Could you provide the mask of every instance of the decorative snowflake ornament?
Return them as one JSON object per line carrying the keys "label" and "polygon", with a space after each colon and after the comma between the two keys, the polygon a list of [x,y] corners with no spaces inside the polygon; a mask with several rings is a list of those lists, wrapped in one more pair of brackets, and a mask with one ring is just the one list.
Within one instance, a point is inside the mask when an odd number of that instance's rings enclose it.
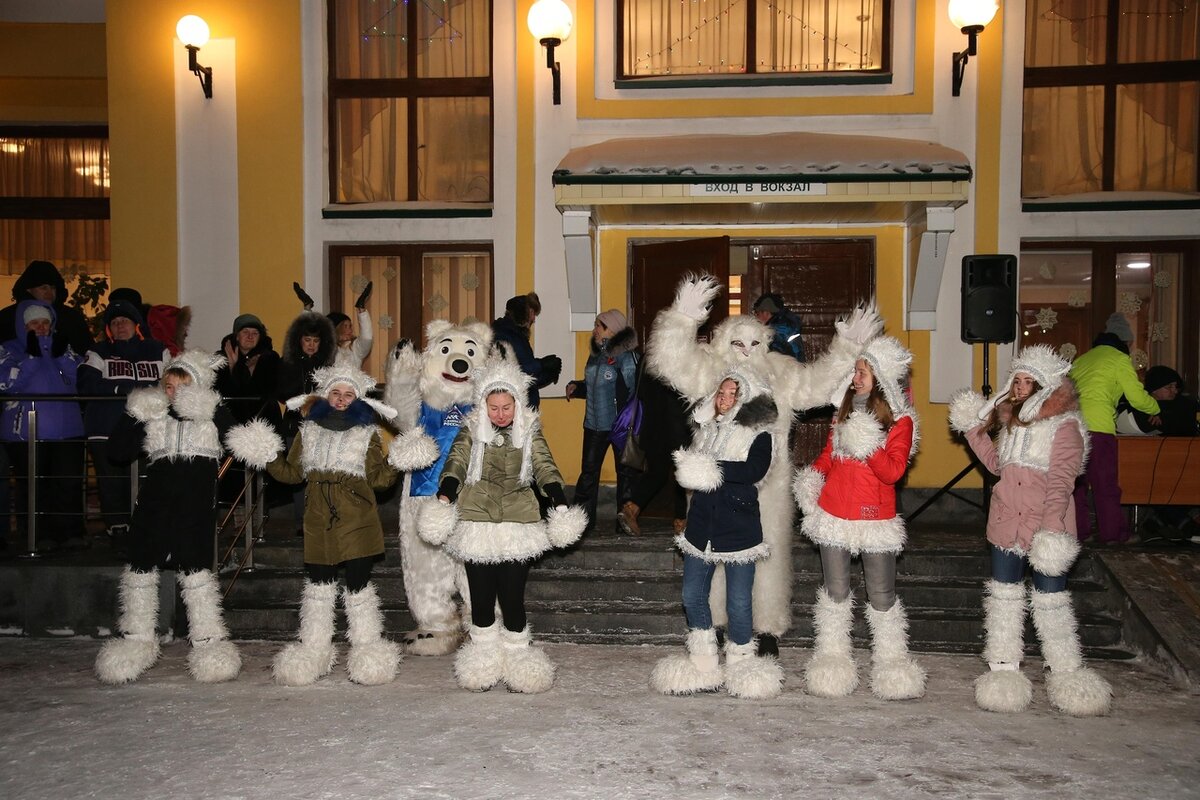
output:
{"label": "decorative snowflake ornament", "polygon": [[1088,293],[1084,290],[1081,289],[1077,290],[1073,290],[1068,296],[1067,304],[1072,308],[1082,308],[1086,306],[1088,302]]}
{"label": "decorative snowflake ornament", "polygon": [[381,329],[390,330],[393,326],[394,322],[391,316],[386,314],[383,314],[379,316],[378,324]]}
{"label": "decorative snowflake ornament", "polygon": [[1117,310],[1122,313],[1128,315],[1135,315],[1139,312],[1142,305],[1142,301],[1135,292],[1122,292],[1119,297],[1117,305]]}
{"label": "decorative snowflake ornament", "polygon": [[1058,319],[1057,313],[1054,309],[1047,307],[1043,307],[1037,312],[1036,319],[1038,325],[1044,332],[1052,329],[1056,326]]}
{"label": "decorative snowflake ornament", "polygon": [[462,275],[461,284],[463,289],[469,291],[473,291],[479,288],[481,282],[477,273],[469,272]]}
{"label": "decorative snowflake ornament", "polygon": [[1149,337],[1152,342],[1161,342],[1166,341],[1168,333],[1166,323],[1156,322],[1150,326]]}
{"label": "decorative snowflake ornament", "polygon": [[387,267],[382,274],[384,279],[389,282],[395,279],[397,272],[394,267]]}
{"label": "decorative snowflake ornament", "polygon": [[1146,369],[1149,365],[1149,358],[1147,353],[1140,348],[1136,348],[1131,351],[1130,356],[1132,362],[1135,369],[1139,371]]}
{"label": "decorative snowflake ornament", "polygon": [[368,278],[366,276],[359,274],[351,277],[350,286],[354,293],[361,293],[366,287],[369,282]]}
{"label": "decorative snowflake ornament", "polygon": [[1073,360],[1077,354],[1077,347],[1072,343],[1063,343],[1059,348],[1059,353],[1066,361],[1073,361]]}
{"label": "decorative snowflake ornament", "polygon": [[1056,269],[1054,265],[1050,263],[1044,263],[1039,268],[1039,273],[1041,277],[1047,280],[1053,280],[1056,275]]}
{"label": "decorative snowflake ornament", "polygon": [[1160,271],[1155,273],[1153,280],[1154,286],[1160,288],[1169,288],[1173,282],[1173,277],[1170,272]]}
{"label": "decorative snowflake ornament", "polygon": [[428,307],[436,314],[438,314],[448,306],[448,303],[444,297],[439,293],[432,296],[427,302]]}

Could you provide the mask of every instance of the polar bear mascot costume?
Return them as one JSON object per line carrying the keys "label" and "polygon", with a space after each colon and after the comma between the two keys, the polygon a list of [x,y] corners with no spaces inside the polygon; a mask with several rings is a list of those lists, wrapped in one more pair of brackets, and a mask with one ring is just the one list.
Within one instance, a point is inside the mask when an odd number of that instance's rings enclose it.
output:
{"label": "polar bear mascot costume", "polygon": [[445,655],[456,651],[463,634],[463,615],[454,598],[456,590],[469,607],[469,595],[463,563],[440,547],[428,544],[418,531],[419,509],[427,503],[434,503],[444,464],[456,435],[472,409],[473,375],[486,358],[493,338],[490,327],[481,321],[457,326],[439,319],[426,326],[426,348],[418,353],[412,346],[399,347],[389,366],[384,401],[397,410],[401,449],[411,457],[399,467],[409,473],[405,478],[399,516],[400,545],[406,597],[417,629],[404,637],[407,652],[418,655]]}
{"label": "polar bear mascot costume", "polygon": [[[709,275],[685,277],[678,286],[674,303],[658,314],[648,341],[648,366],[693,404],[708,396],[723,375],[746,368],[765,378],[780,413],[774,425],[772,461],[767,475],[758,487],[764,541],[771,555],[757,564],[753,595],[753,626],[758,638],[758,653],[772,658],[778,655],[778,640],[791,626],[793,504],[791,493],[792,468],[787,437],[795,411],[826,405],[837,384],[852,368],[863,344],[881,331],[882,323],[874,306],[857,309],[849,319],[835,323],[837,333],[827,353],[814,363],[800,363],[790,356],[768,351],[774,331],[751,316],[731,316],[714,329],[711,343],[697,343],[697,330],[707,320],[712,302],[721,290],[717,280]],[[725,596],[722,570],[717,571],[709,599],[715,625],[725,625]]]}

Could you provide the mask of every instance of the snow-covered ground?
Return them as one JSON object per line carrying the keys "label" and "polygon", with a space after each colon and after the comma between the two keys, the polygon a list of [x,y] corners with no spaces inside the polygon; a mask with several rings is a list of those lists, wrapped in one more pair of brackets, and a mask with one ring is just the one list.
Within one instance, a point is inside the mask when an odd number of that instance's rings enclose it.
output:
{"label": "snow-covered ground", "polygon": [[[1114,715],[1097,719],[1070,719],[1050,709],[1034,663],[1035,705],[1025,714],[1005,716],[980,712],[972,703],[971,681],[983,665],[967,656],[921,656],[930,673],[930,692],[921,702],[889,703],[874,699],[865,686],[845,700],[823,700],[803,694],[799,672],[805,652],[784,650],[787,689],[776,701],[746,702],[719,695],[669,699],[650,692],[646,678],[655,660],[670,651],[661,647],[549,645],[547,650],[560,667],[557,684],[547,695],[471,694],[454,687],[450,658],[406,658],[396,683],[370,689],[349,683],[341,666],[315,687],[289,690],[272,685],[268,666],[278,643],[243,643],[244,673],[233,683],[209,686],[194,684],[185,672],[186,643],[169,644],[160,663],[135,685],[117,688],[99,686],[90,672],[96,641],[0,638],[0,799],[41,798],[268,798],[272,800],[307,798],[841,798],[1172,798],[1200,797],[1200,708],[1195,697],[1172,686],[1162,675],[1134,661],[1098,665],[1117,690]],[[867,653],[857,654],[865,678]]]}

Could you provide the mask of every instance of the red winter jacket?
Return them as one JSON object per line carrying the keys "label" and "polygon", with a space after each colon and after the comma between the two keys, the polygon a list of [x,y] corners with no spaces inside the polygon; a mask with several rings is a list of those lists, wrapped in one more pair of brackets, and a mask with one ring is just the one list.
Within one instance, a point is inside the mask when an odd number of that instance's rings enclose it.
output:
{"label": "red winter jacket", "polygon": [[904,474],[907,468],[913,436],[913,422],[910,416],[901,416],[889,431],[884,445],[864,461],[833,455],[833,433],[831,429],[825,448],[811,467],[825,476],[825,483],[818,501],[819,506],[828,513],[838,518],[850,520],[873,520],[890,519],[896,517],[896,503],[895,484]]}

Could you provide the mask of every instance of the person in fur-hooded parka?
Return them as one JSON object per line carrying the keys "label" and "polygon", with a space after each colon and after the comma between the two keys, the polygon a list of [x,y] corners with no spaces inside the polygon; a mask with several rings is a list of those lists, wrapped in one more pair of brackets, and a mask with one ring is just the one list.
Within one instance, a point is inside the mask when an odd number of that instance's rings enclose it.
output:
{"label": "person in fur-hooded parka", "polygon": [[221,437],[234,423],[214,389],[215,371],[224,359],[196,350],[184,352],[166,364],[161,384],[130,391],[123,414],[109,436],[109,452],[116,460],[132,461],[142,455],[149,461],[130,522],[130,562],[119,582],[121,614],[117,626],[122,636],[107,641],[96,658],[95,671],[100,680],[113,685],[133,681],[153,665],[160,653],[157,635],[159,568],[177,571],[187,612],[191,648],[188,659],[189,672],[199,682],[216,682],[234,679],[242,663],[222,618],[220,587],[213,572],[216,513],[215,485],[222,452]]}
{"label": "person in fur-hooded parka", "polygon": [[1036,345],[1019,352],[1001,392],[989,401],[971,389],[958,391],[950,403],[950,428],[963,435],[985,468],[1000,478],[992,493],[987,527],[992,577],[985,588],[985,658],[990,670],[975,681],[976,703],[986,711],[1015,712],[1027,709],[1032,697],[1032,684],[1020,671],[1027,603],[1024,582],[1026,563],[1032,568],[1032,589],[1029,600],[1043,655],[1050,672],[1045,682],[1052,706],[1077,717],[1106,714],[1111,705],[1111,688],[1101,676],[1083,665],[1075,616],[1067,586],[1067,573],[1079,554],[1072,494],[1075,481],[1087,461],[1088,435],[1073,382],[1067,376],[1071,365],[1046,345]]}
{"label": "person in fur-hooded parka", "polygon": [[339,567],[345,571],[344,604],[351,647],[346,667],[351,681],[366,685],[384,684],[394,679],[400,659],[400,646],[383,638],[383,614],[375,586],[370,581],[373,564],[384,555],[384,542],[374,492],[390,487],[397,477],[393,459],[385,458],[376,415],[394,419],[395,410],[367,396],[376,382],[355,367],[334,365],[320,368],[313,374],[317,392],[292,398],[287,402],[288,409],[304,409],[304,421],[285,456],[283,442],[266,421],[260,418],[232,430],[225,439],[234,455],[250,467],[263,468],[283,484],[307,481],[304,527],[305,585],[301,602],[299,641],[287,645],[273,660],[275,682],[292,686],[309,685],[331,671],[337,657],[332,641]]}
{"label": "person in fur-hooded parka", "polygon": [[[770,469],[759,489],[763,536],[772,554],[757,564],[754,585],[754,624],[760,655],[778,655],[777,641],[791,626],[792,561],[791,548],[795,508],[790,491],[792,465],[787,443],[794,412],[825,405],[841,377],[848,373],[863,344],[877,333],[882,325],[874,307],[860,309],[835,325],[837,333],[825,355],[813,362],[801,363],[784,354],[768,352],[773,330],[749,316],[733,316],[716,326],[710,343],[697,342],[697,332],[709,316],[709,310],[720,289],[715,277],[691,275],[680,282],[673,304],[659,312],[652,329],[647,351],[648,367],[693,404],[708,396],[722,376],[733,370],[748,369],[763,377],[780,412],[772,432],[773,449]],[[712,586],[711,603],[716,626],[724,625],[724,579],[720,568]]]}
{"label": "person in fur-hooded parka", "polygon": [[585,508],[589,517],[587,534],[595,528],[601,470],[607,453],[612,449],[617,476],[617,505],[620,509],[629,498],[633,470],[621,463],[623,444],[619,447],[613,436],[613,424],[631,396],[635,394],[638,365],[636,332],[619,309],[609,309],[596,317],[583,379],[567,382],[566,399],[585,399],[580,473],[575,486],[573,502]]}
{"label": "person in fur-hooded parka", "polygon": [[[664,694],[689,694],[699,691],[712,691],[724,685],[730,695],[743,698],[767,698],[780,694],[784,674],[775,658],[755,658],[752,600],[756,562],[767,556],[758,504],[758,485],[767,475],[772,455],[772,430],[779,413],[762,378],[747,371],[731,373],[722,379],[713,395],[696,406],[692,416],[698,428],[690,447],[675,452],[677,482],[693,493],[685,530],[675,538],[683,554],[683,601],[688,624],[687,654],[660,659],[651,676],[651,686]],[[717,563],[724,567],[728,621],[725,670],[720,668],[708,596]]]}
{"label": "person in fur-hooded parka", "polygon": [[[503,681],[512,692],[537,693],[550,689],[556,671],[542,649],[533,647],[524,604],[524,588],[531,561],[552,547],[565,547],[577,541],[587,521],[583,509],[567,506],[561,476],[541,430],[539,414],[524,401],[531,380],[516,361],[494,353],[475,377],[474,407],[454,441],[442,472],[437,502],[423,506],[418,530],[430,544],[440,545],[464,562],[472,600],[470,637],[456,655],[455,674],[461,687],[482,692]],[[536,481],[553,505],[544,521],[532,485]],[[498,601],[503,620],[494,618]]]}
{"label": "person in fur-hooded parka", "polygon": [[808,693],[826,697],[846,696],[857,687],[858,677],[851,651],[853,604],[850,589],[851,558],[861,556],[868,598],[866,617],[873,637],[871,689],[878,698],[893,700],[918,698],[924,694],[926,673],[908,654],[906,610],[895,593],[896,559],[905,541],[905,523],[897,513],[895,485],[903,476],[919,442],[917,418],[905,391],[912,355],[895,338],[880,336],[865,345],[851,372],[843,377],[830,402],[838,408],[826,446],[814,463],[798,473],[792,489],[804,516],[801,531],[820,548],[823,576],[814,613],[815,641],[813,655],[804,671]]}

